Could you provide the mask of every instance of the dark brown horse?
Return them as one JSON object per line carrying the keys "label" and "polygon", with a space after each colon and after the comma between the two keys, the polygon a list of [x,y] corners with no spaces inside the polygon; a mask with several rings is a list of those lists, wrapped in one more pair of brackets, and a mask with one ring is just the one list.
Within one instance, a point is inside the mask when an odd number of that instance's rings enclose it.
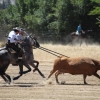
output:
{"label": "dark brown horse", "polygon": [[19,66],[20,70],[19,75],[15,77],[13,77],[13,80],[15,80],[19,79],[22,75],[27,73],[31,71],[30,65],[31,66],[34,68],[33,72],[38,71],[39,75],[40,74],[44,79],[45,77],[39,69],[38,70],[39,62],[38,61],[34,59],[33,51],[33,47],[35,50],[35,48],[39,48],[40,46],[37,40],[37,38],[31,35],[30,36],[26,36],[23,41],[25,42],[21,44],[24,51],[26,57],[23,59],[23,65],[29,70],[23,71],[23,66]]}
{"label": "dark brown horse", "polygon": [[[23,41],[23,48],[25,53],[25,57],[23,57],[23,64],[22,62],[18,62],[19,68],[20,68],[20,72],[18,76],[14,77],[13,76],[13,80],[17,80],[18,79],[24,74],[26,74],[26,73],[31,71],[31,69],[29,65],[30,65],[34,68],[33,73],[34,71],[38,71],[38,72],[43,78],[45,77],[39,69],[38,67],[39,63],[38,61],[34,60],[33,49],[33,47],[38,48],[39,48],[40,45],[39,44],[37,40],[31,35],[27,36],[26,36]],[[13,62],[17,62],[18,58],[18,54],[17,53],[13,53],[9,52],[9,48],[6,46],[7,47],[0,48],[0,75],[4,80],[5,82],[10,84],[11,83],[11,79],[10,75],[7,74],[6,71],[10,63],[11,65]],[[23,65],[29,70],[23,71],[23,70]]]}
{"label": "dark brown horse", "polygon": [[92,32],[92,30],[86,30],[88,31],[81,32],[80,36],[79,34],[75,34],[77,33],[75,32],[70,33],[70,36],[72,44],[74,43],[72,42],[76,43],[74,42],[79,42],[80,44],[81,45],[84,41],[87,45],[87,42],[89,39]]}

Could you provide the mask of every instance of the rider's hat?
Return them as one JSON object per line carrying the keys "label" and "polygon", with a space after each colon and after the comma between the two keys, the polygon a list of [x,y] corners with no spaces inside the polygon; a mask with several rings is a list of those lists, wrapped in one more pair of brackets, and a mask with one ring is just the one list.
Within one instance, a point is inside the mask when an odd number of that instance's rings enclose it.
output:
{"label": "rider's hat", "polygon": [[25,29],[21,28],[20,29],[21,32],[25,33]]}
{"label": "rider's hat", "polygon": [[19,30],[24,31],[26,30],[22,28]]}
{"label": "rider's hat", "polygon": [[12,29],[15,31],[20,31],[20,28],[16,27]]}

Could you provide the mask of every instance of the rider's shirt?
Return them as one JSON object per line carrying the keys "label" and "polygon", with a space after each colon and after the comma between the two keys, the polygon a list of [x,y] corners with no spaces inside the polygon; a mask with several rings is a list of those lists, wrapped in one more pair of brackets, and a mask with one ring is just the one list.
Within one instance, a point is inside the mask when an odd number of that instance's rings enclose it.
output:
{"label": "rider's shirt", "polygon": [[78,34],[79,32],[80,34],[82,29],[80,25],[77,27]]}
{"label": "rider's shirt", "polygon": [[23,36],[21,34],[17,34],[16,37],[18,41],[19,39],[19,41],[23,40]]}
{"label": "rider's shirt", "polygon": [[8,40],[10,40],[10,43],[15,43],[16,42],[15,38],[16,40],[16,33],[13,31],[11,31],[8,36]]}

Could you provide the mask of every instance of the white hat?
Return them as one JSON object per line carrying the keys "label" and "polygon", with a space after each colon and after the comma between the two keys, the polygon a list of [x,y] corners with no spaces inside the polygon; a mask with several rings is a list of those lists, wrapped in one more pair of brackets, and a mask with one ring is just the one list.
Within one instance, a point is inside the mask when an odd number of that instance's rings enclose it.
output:
{"label": "white hat", "polygon": [[20,28],[16,27],[12,29],[15,30],[20,31]]}

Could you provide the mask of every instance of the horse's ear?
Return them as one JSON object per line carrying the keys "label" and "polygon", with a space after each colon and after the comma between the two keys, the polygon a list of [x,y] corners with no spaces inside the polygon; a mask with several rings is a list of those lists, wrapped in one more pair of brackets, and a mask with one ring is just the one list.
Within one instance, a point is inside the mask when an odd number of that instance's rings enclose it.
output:
{"label": "horse's ear", "polygon": [[32,36],[32,34],[31,32],[29,36]]}

